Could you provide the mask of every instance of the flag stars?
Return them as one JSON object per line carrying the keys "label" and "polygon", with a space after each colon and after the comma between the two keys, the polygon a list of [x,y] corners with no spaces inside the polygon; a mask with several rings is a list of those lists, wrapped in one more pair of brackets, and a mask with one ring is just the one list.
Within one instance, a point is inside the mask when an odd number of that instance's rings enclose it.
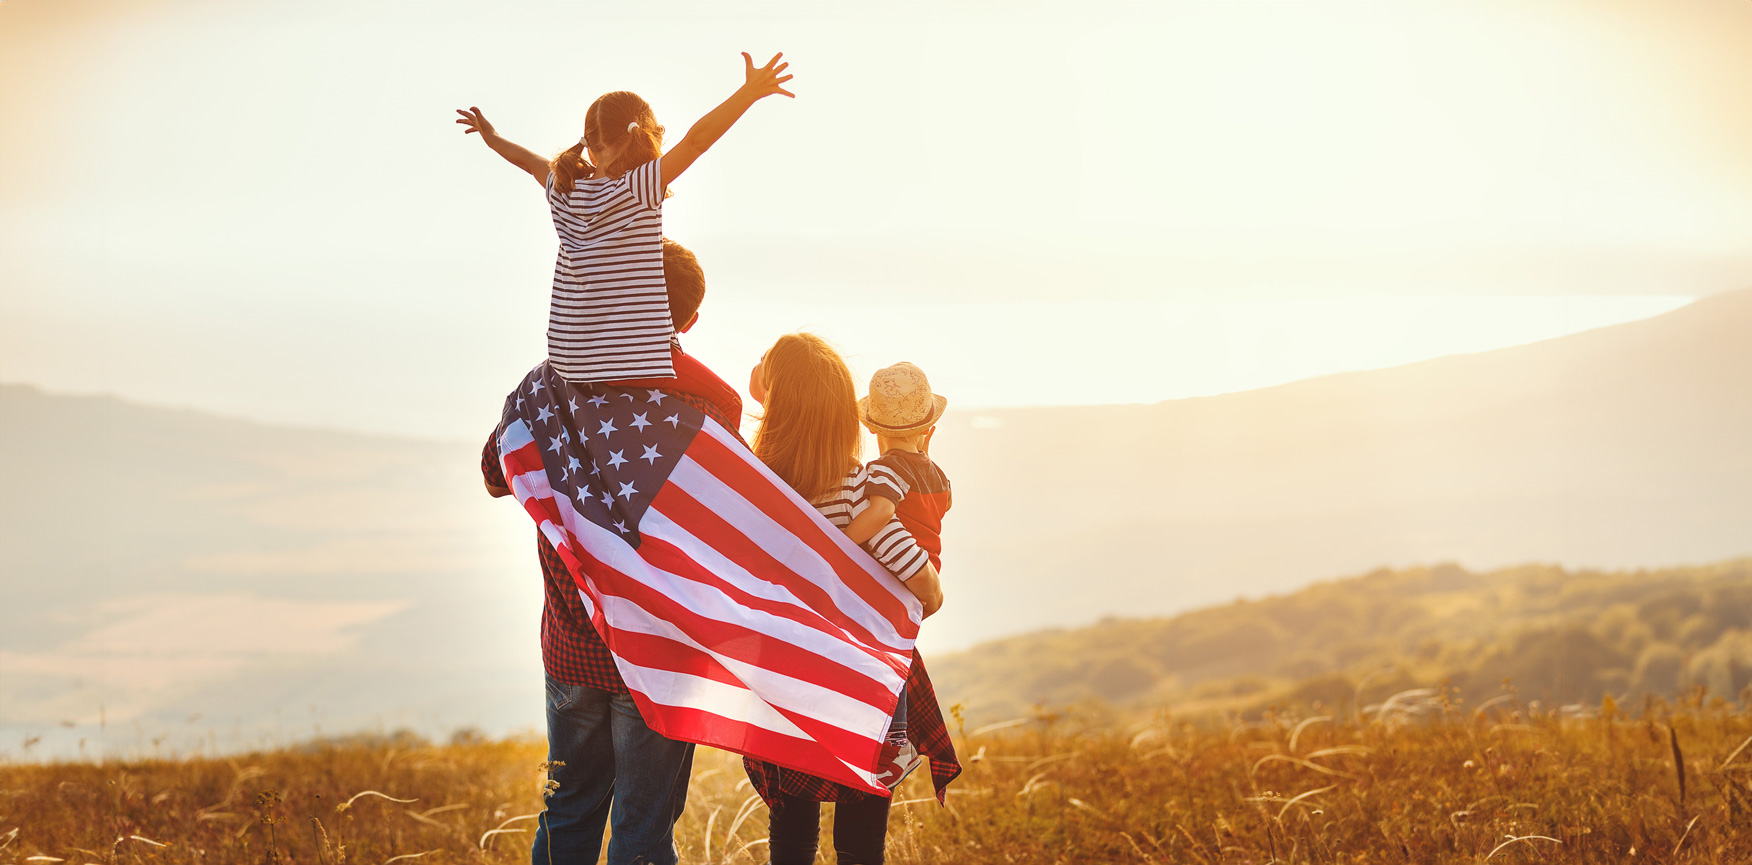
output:
{"label": "flag stars", "polygon": [[[631,545],[641,536],[639,516],[666,481],[666,469],[685,453],[686,442],[679,428],[696,429],[702,421],[681,394],[655,387],[624,388],[575,384],[544,375],[525,378],[525,386],[508,397],[521,423],[517,434],[533,433],[545,467],[544,493],[563,507],[575,507],[577,516]],[[626,401],[625,413],[616,407],[622,399]]]}

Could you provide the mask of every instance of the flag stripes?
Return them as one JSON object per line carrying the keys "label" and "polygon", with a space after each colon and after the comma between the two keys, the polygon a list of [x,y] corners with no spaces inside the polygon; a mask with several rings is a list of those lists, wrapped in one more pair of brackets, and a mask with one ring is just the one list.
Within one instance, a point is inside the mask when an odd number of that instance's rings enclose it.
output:
{"label": "flag stripes", "polygon": [[584,604],[649,726],[669,737],[731,750],[887,796],[871,771],[909,667],[921,612],[909,592],[775,476],[722,427],[704,416],[632,528],[593,501],[612,489],[602,464],[600,484],[574,461],[566,467],[567,448],[584,448],[586,425],[570,425],[581,435],[575,444],[566,433],[537,436],[519,398],[516,411],[509,400],[498,443],[501,464],[513,492],[577,579]]}

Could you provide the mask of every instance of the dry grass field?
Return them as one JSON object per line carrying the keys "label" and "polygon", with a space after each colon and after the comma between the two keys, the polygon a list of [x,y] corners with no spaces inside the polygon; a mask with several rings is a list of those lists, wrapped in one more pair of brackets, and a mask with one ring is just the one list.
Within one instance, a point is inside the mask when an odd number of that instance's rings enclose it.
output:
{"label": "dry grass field", "polygon": [[[1360,719],[1265,715],[1263,719],[1181,721],[1164,713],[1128,724],[1046,716],[959,734],[967,770],[941,808],[918,775],[903,786],[891,824],[891,863],[1523,863],[1752,863],[1752,707],[1701,694],[1676,703],[1648,702],[1632,716],[1610,703],[1586,712],[1548,712],[1506,697],[1478,708],[1457,706],[1436,690],[1399,694]],[[511,863],[527,861],[530,832],[539,818],[541,746],[530,742],[467,742],[445,745],[325,744],[231,758],[0,767],[0,863]],[[733,755],[702,750],[678,841],[687,863],[764,862],[765,814]]]}

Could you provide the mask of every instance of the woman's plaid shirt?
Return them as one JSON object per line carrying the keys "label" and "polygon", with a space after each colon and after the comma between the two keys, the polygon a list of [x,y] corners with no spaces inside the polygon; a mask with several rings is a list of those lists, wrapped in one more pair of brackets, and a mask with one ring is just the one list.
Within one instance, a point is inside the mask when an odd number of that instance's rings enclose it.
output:
{"label": "woman's plaid shirt", "polygon": [[[913,661],[906,683],[908,702],[907,735],[919,752],[929,759],[931,776],[936,795],[940,802],[944,800],[948,784],[961,773],[961,768],[924,663],[915,650]],[[870,798],[875,795],[836,783],[804,772],[746,758],[743,763],[754,789],[771,808],[782,795],[823,802],[847,802]]]}

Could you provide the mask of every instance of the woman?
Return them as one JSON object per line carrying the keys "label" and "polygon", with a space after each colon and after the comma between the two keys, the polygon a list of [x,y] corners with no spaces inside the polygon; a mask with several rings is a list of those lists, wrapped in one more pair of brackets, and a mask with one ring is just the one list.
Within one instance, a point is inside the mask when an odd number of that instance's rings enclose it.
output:
{"label": "woman", "polygon": [[[864,477],[855,384],[843,359],[821,339],[808,333],[782,336],[751,373],[750,393],[765,409],[752,447],[755,454],[835,525],[843,528],[852,518]],[[839,865],[882,865],[890,799],[762,761],[744,760],[752,785],[770,807],[769,850],[772,865],[807,865],[813,863],[819,843],[820,802],[835,802],[834,843]],[[916,652],[903,695],[907,736],[918,752],[930,758],[933,781],[940,799],[946,786],[960,770],[927,674]],[[935,568],[896,519],[866,544],[920,601],[927,617],[941,607],[942,595]]]}

